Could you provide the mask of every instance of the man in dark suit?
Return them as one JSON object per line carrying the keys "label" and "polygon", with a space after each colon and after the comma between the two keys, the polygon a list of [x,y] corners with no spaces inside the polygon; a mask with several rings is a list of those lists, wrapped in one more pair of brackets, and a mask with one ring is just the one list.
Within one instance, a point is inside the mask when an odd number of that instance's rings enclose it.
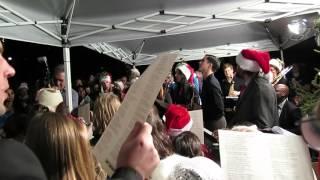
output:
{"label": "man in dark suit", "polygon": [[300,129],[298,124],[302,117],[302,114],[300,108],[288,100],[289,89],[287,85],[283,84],[276,84],[275,87],[274,86],[277,96],[277,101],[278,107],[277,105],[279,117],[279,126],[289,131],[298,135],[301,135]]}
{"label": "man in dark suit", "polygon": [[210,55],[206,55],[200,62],[199,70],[203,73],[203,85],[202,89],[201,98],[203,112],[203,116],[204,126],[211,131],[224,128],[226,127],[226,120],[224,114],[224,105],[222,92],[219,81],[215,78],[214,73],[220,68],[220,63],[219,59],[214,56]]}
{"label": "man in dark suit", "polygon": [[231,123],[231,127],[235,125],[249,125],[255,124],[259,129],[270,128],[274,126],[278,125],[278,114],[277,109],[276,94],[274,89],[262,73],[266,74],[269,72],[270,68],[269,62],[270,58],[269,54],[266,52],[255,50],[248,49],[244,49],[236,58],[236,60],[238,67],[237,71],[238,75],[244,79],[246,87],[241,91],[239,100],[236,108],[236,112],[234,117]]}

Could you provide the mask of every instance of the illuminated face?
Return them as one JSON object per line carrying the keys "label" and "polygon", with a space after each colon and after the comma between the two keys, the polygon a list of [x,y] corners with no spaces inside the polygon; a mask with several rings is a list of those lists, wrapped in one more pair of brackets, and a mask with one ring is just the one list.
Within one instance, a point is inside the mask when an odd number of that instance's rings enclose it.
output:
{"label": "illuminated face", "polygon": [[101,80],[101,84],[105,92],[110,92],[111,90],[112,85],[112,81],[110,76],[106,76],[106,77],[102,82]]}
{"label": "illuminated face", "polygon": [[227,79],[230,79],[228,78],[233,79],[234,73],[233,68],[227,67],[224,69],[224,74]]}
{"label": "illuminated face", "polygon": [[212,64],[208,62],[207,57],[206,59],[206,55],[201,61],[200,59],[199,66],[199,71],[203,73],[206,72],[207,72],[212,68]]}
{"label": "illuminated face", "polygon": [[182,79],[184,75],[183,74],[180,70],[176,69],[175,72],[175,81],[177,82],[181,82]]}
{"label": "illuminated face", "polygon": [[8,96],[7,92],[6,92],[9,87],[8,78],[9,78],[15,75],[15,71],[8,63],[4,57],[0,53],[0,115],[4,114],[6,110],[5,105],[4,107],[4,102],[7,98]]}
{"label": "illuminated face", "polygon": [[275,67],[271,66],[270,65],[270,70],[272,74],[274,80],[276,77],[277,77],[279,72],[278,71]]}
{"label": "illuminated face", "polygon": [[55,74],[55,83],[59,90],[63,90],[65,87],[65,74],[64,72],[60,72],[60,73]]}

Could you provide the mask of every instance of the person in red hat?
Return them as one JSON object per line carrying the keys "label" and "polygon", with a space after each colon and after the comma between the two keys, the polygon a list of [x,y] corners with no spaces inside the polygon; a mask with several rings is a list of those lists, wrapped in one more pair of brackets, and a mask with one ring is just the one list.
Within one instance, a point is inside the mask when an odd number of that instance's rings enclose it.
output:
{"label": "person in red hat", "polygon": [[199,89],[198,91],[195,85],[195,76],[193,68],[188,64],[186,63],[180,63],[176,65],[175,70],[175,77],[174,75],[175,83],[170,88],[165,101],[169,103],[170,104],[177,104],[181,105],[185,107],[189,110],[193,110],[198,109],[200,108],[200,104]]}
{"label": "person in red hat", "polygon": [[268,52],[250,49],[243,49],[240,53],[236,58],[236,62],[238,66],[237,72],[239,76],[245,80],[245,87],[241,91],[240,98],[236,108],[236,112],[234,117],[230,125],[231,127],[235,125],[242,125],[255,124],[259,129],[270,128],[278,125],[278,120],[277,99],[276,92],[272,86],[265,77],[265,74],[269,73],[270,69],[270,56]]}

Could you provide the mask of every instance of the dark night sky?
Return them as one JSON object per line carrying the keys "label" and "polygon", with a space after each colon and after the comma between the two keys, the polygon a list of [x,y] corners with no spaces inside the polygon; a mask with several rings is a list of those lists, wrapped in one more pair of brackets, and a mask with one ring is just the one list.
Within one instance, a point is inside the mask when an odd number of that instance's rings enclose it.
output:
{"label": "dark night sky", "polygon": [[[15,77],[11,79],[11,84],[15,86],[22,81],[26,81],[33,84],[35,80],[43,76],[45,68],[44,65],[40,64],[36,59],[41,56],[47,56],[48,62],[51,71],[52,73],[54,67],[58,64],[63,63],[62,52],[61,48],[28,43],[9,40],[5,40],[5,57],[11,57],[14,59],[9,62],[13,65],[17,72]],[[103,69],[112,73],[114,78],[118,78],[127,73],[130,68],[131,67],[121,62],[91,50],[84,47],[75,47],[71,49],[71,58],[72,78],[73,80],[77,78],[87,79],[90,74],[94,74],[101,71]],[[320,67],[320,54],[315,53],[313,50],[316,46],[313,38],[312,38],[284,51],[285,60],[286,64],[290,64],[294,62],[299,62],[306,65],[304,70],[308,72],[306,77],[312,79],[315,72],[312,68],[316,67]],[[198,68],[198,61],[193,61],[189,63],[196,69]],[[281,53],[277,52],[272,52],[271,57],[279,57]],[[225,58],[228,60],[234,59],[232,58]],[[145,67],[139,68],[144,69]]]}
{"label": "dark night sky", "polygon": [[[28,43],[21,42],[8,40],[5,40],[5,57],[12,57],[13,60],[9,62],[16,70],[16,75],[11,81],[12,85],[15,86],[22,81],[30,83],[43,76],[45,72],[45,66],[37,61],[37,57],[46,56],[48,60],[49,67],[51,72],[52,73],[55,66],[63,63],[63,57],[62,48]],[[71,65],[72,79],[80,78],[83,79],[87,79],[90,74],[94,74],[103,70],[111,72],[114,78],[118,78],[127,73],[130,68],[131,67],[119,61],[91,50],[84,47],[75,47],[70,49],[71,59]]]}

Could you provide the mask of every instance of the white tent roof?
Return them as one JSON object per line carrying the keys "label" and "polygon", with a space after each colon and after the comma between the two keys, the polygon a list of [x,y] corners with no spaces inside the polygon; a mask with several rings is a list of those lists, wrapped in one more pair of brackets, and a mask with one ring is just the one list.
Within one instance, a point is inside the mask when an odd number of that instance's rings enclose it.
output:
{"label": "white tent roof", "polygon": [[[140,43],[145,42],[140,54],[136,60],[136,64],[143,64],[156,54],[165,51],[186,51],[186,53],[201,51],[223,45],[230,45],[248,42],[255,43],[269,41],[269,43],[262,43],[259,48],[275,50],[279,43],[274,43],[274,47],[270,47],[270,38],[264,26],[269,27],[272,34],[283,37],[285,32],[277,33],[281,29],[285,29],[283,19],[287,19],[292,16],[319,11],[320,5],[320,0],[266,0],[262,1],[250,0],[204,0],[200,1],[194,0],[185,1],[175,0],[141,0],[137,1],[117,0],[47,0],[43,1],[35,0],[0,0],[0,37],[55,46],[75,46],[86,45],[103,53],[111,55],[132,65],[132,52],[140,49]],[[288,47],[295,43],[286,43],[283,48]],[[193,56],[185,56],[187,61]],[[308,35],[300,40],[310,37],[309,33]],[[112,43],[107,45],[101,42]]]}
{"label": "white tent roof", "polygon": [[[102,42],[114,43],[115,49],[122,48],[129,56],[125,58],[120,58],[132,63],[132,51],[145,54],[143,58],[138,56],[137,60],[147,61],[151,57],[160,52],[172,50],[188,50],[205,48],[229,44],[266,40],[271,33],[267,33],[264,27],[268,26],[269,32],[273,31],[280,43],[282,48],[295,44],[286,40],[282,41],[283,34],[278,32],[278,26],[271,26],[272,23],[277,24],[277,20],[296,15],[318,11],[320,0],[267,0],[261,1],[249,0],[147,0],[72,0],[0,0],[0,37],[29,42],[64,47],[64,55],[65,69],[67,76],[66,81],[68,105],[70,111],[72,106],[71,96],[70,53],[68,47],[85,45]],[[302,40],[310,36],[310,33],[295,39]],[[145,48],[137,47],[142,41]],[[280,20],[277,25],[282,25]]]}

